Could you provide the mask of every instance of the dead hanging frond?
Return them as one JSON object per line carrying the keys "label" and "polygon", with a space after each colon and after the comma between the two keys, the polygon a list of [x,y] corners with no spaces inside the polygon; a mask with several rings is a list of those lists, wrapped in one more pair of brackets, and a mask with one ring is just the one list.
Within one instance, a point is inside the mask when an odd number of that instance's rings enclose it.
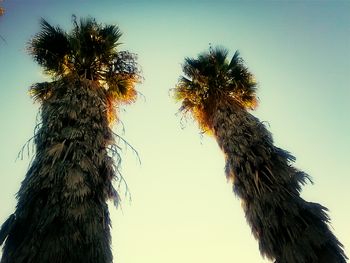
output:
{"label": "dead hanging frond", "polygon": [[[113,157],[108,157],[105,161],[107,164],[107,170],[106,174],[109,174],[110,176],[109,180],[105,183],[107,183],[104,188],[104,190],[106,194],[108,199],[112,200],[115,206],[118,208],[121,203],[122,198],[121,197],[120,193],[122,192],[124,193],[124,197],[130,201],[131,201],[131,192],[127,183],[120,169],[121,164],[121,160],[119,157],[116,162]],[[119,156],[119,152],[116,154]]]}
{"label": "dead hanging frond", "polygon": [[182,114],[182,121],[184,120],[191,119],[196,120],[197,123],[200,130],[202,134],[212,135],[213,134],[211,122],[209,118],[208,111],[208,109],[204,109],[204,105],[202,104],[195,104],[187,99],[183,99],[182,105],[179,110]]}
{"label": "dead hanging frond", "polygon": [[202,109],[202,105],[195,105],[189,101],[185,99],[182,103],[182,105],[179,110],[176,114],[181,116],[180,123],[182,130],[185,126],[184,122],[191,121],[196,121],[201,134],[203,134],[212,135],[213,133],[208,117],[207,112]]}
{"label": "dead hanging frond", "polygon": [[[124,198],[129,200],[130,203],[132,200],[131,190],[130,189],[128,184],[126,180],[119,169],[117,168],[119,167],[114,166],[115,174],[116,172],[117,176],[114,181],[117,181],[116,188],[113,187],[112,189],[115,190],[110,193],[110,197],[114,202],[114,206],[115,205],[117,208],[120,203],[121,199],[121,197],[119,193],[122,192],[124,193]],[[112,199],[117,197],[117,199]],[[116,202],[114,201],[118,201],[119,202]]]}
{"label": "dead hanging frond", "polygon": [[57,159],[58,160],[63,152],[64,148],[65,148],[65,144],[66,140],[64,140],[64,141],[60,143],[56,143],[50,146],[47,151],[47,155],[51,157],[52,159],[52,167],[55,163]]}
{"label": "dead hanging frond", "polygon": [[21,148],[21,149],[18,153],[16,159],[17,161],[18,159],[23,160],[24,158],[24,152],[26,151],[28,158],[30,155],[30,153],[34,153],[35,151],[35,147],[34,140],[36,136],[35,134],[34,136],[33,136],[25,142],[25,143]]}
{"label": "dead hanging frond", "polygon": [[[128,141],[118,134],[114,132],[112,132],[115,137],[116,137],[118,142],[122,142],[126,148],[126,149],[130,148],[134,154],[135,154],[140,165],[141,165],[141,159],[138,153],[138,152]],[[121,147],[117,146],[117,149],[121,150]]]}
{"label": "dead hanging frond", "polygon": [[106,112],[107,120],[110,126],[113,126],[118,120],[117,116],[116,103],[113,97],[111,96],[107,96],[106,99]]}
{"label": "dead hanging frond", "polygon": [[112,185],[110,190],[109,188],[109,194],[108,192],[109,197],[113,202],[113,203],[116,208],[120,208],[119,207],[121,203],[121,198],[118,192],[118,190],[116,190]]}
{"label": "dead hanging frond", "polygon": [[121,156],[121,152],[124,149],[118,145],[122,142],[127,150],[129,147],[136,156],[141,166],[141,160],[139,155],[136,149],[126,140],[120,135],[112,131],[113,136],[115,137],[117,142],[110,145],[107,149],[110,155],[114,159],[114,163],[112,164],[115,176],[113,181],[117,182],[116,187],[111,186],[108,192],[109,197],[113,202],[116,207],[120,206],[121,197],[119,193],[124,191],[124,198],[129,200],[130,203],[132,200],[131,192],[129,188],[128,184],[123,175],[120,169],[122,160]]}
{"label": "dead hanging frond", "polygon": [[43,123],[39,122],[39,114],[37,114],[36,119],[36,123],[37,123],[34,128],[34,135],[25,142],[21,149],[18,153],[16,158],[16,162],[18,159],[23,160],[24,158],[24,154],[26,150],[27,153],[27,157],[29,158],[31,152],[33,154],[35,151],[35,139],[37,138],[39,129],[40,129],[42,124]]}

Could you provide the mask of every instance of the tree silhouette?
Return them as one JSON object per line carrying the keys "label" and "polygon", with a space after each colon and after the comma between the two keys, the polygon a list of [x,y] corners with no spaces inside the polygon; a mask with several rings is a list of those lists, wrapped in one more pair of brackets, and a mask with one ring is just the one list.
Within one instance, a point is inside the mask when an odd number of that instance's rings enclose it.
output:
{"label": "tree silhouette", "polygon": [[[16,210],[2,226],[0,232],[0,245],[5,241],[1,263],[53,263],[70,262],[101,263],[112,262],[112,252],[110,246],[110,218],[106,200],[113,199],[116,204],[120,201],[118,193],[112,184],[112,180],[122,180],[118,169],[120,158],[111,126],[117,118],[116,106],[121,104],[135,102],[137,95],[135,84],[141,81],[135,55],[127,51],[118,51],[119,41],[122,34],[117,26],[98,24],[94,18],[83,18],[78,21],[73,15],[73,30],[66,32],[42,19],[40,32],[29,42],[29,52],[46,73],[52,76],[52,82],[35,83],[30,89],[31,96],[41,104],[41,121],[36,130],[34,141],[36,148],[35,157],[17,194],[18,201]],[[114,163],[113,154],[118,161]]]}
{"label": "tree silhouette", "polygon": [[181,111],[190,114],[199,124],[202,131],[213,135],[216,139],[219,146],[225,155],[226,163],[226,177],[232,181],[234,192],[241,198],[247,221],[251,228],[254,236],[258,241],[261,254],[277,263],[346,263],[346,258],[341,244],[329,229],[327,209],[319,204],[305,201],[300,196],[301,186],[309,180],[309,176],[292,165],[295,159],[290,153],[274,145],[271,133],[267,130],[264,124],[247,111],[257,106],[256,91],[256,83],[253,76],[248,70],[238,52],[228,61],[228,50],[218,47],[214,48],[210,47],[209,52],[202,53],[196,58],[186,58],[183,67],[184,76],[180,78],[175,89],[175,97],[182,102]]}

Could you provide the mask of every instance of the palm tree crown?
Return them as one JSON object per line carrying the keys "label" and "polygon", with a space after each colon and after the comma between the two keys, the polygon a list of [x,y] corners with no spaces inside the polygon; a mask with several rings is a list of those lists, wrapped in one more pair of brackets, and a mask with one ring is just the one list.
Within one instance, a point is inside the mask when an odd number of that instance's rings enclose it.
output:
{"label": "palm tree crown", "polygon": [[206,132],[210,131],[208,116],[203,114],[203,108],[206,112],[210,112],[210,108],[213,107],[214,103],[220,101],[229,101],[236,104],[245,109],[253,109],[257,106],[256,89],[256,83],[254,77],[248,70],[237,50],[231,60],[228,60],[228,50],[221,47],[210,48],[208,52],[202,53],[195,59],[186,57],[183,66],[183,71],[185,75],[181,77],[175,89],[175,98],[183,103],[180,110],[192,113],[196,120],[197,119],[202,130]]}
{"label": "palm tree crown", "polygon": [[[41,31],[29,42],[29,52],[46,73],[51,75],[56,79],[60,79],[71,76],[94,81],[100,87],[104,88],[109,102],[109,118],[111,122],[116,118],[114,110],[115,102],[131,103],[135,101],[137,93],[134,87],[140,80],[140,76],[136,61],[135,55],[126,51],[118,51],[119,41],[122,34],[117,26],[113,25],[104,25],[97,23],[95,19],[91,18],[83,18],[78,22],[73,15],[73,28],[71,32],[66,32],[58,26],[55,27],[49,24],[45,19],[41,19]],[[40,100],[47,99],[55,86],[53,82],[49,83],[46,82],[34,84],[30,91],[34,98]]]}

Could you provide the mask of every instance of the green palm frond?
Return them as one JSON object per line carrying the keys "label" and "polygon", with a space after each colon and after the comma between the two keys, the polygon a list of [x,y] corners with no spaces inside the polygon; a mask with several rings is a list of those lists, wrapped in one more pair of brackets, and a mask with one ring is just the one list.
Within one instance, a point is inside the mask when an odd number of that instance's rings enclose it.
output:
{"label": "green palm frond", "polygon": [[227,57],[229,53],[229,51],[225,48],[221,46],[217,46],[219,47],[211,48],[210,47],[209,54],[208,53],[209,57],[215,64],[215,65],[220,66],[226,66],[227,64]]}
{"label": "green palm frond", "polygon": [[40,23],[41,31],[33,38],[29,44],[29,52],[40,66],[44,67],[45,71],[50,73],[61,74],[63,71],[65,62],[65,58],[70,52],[70,45],[68,40],[67,35],[61,28],[51,26],[45,19],[41,19]]}
{"label": "green palm frond", "polygon": [[241,60],[239,51],[237,50],[234,54],[234,55],[231,60],[229,66],[231,68],[235,67],[235,65],[239,64]]}
{"label": "green palm frond", "polygon": [[74,64],[74,68],[78,75],[83,76],[89,79],[95,79],[97,78],[96,74],[99,69],[98,57],[101,56],[102,50],[100,49],[99,42],[98,28],[100,27],[94,19],[90,18],[81,18],[79,23],[75,22],[74,27],[69,37],[71,44],[73,56],[70,58]]}
{"label": "green palm frond", "polygon": [[120,45],[119,40],[122,35],[121,31],[120,30],[117,26],[113,25],[106,25],[100,29],[99,34],[100,35],[102,40],[100,44],[102,51],[103,49],[106,53],[110,53],[112,55],[114,50]]}
{"label": "green palm frond", "polygon": [[118,42],[122,34],[117,26],[113,25],[104,25],[97,23],[95,19],[89,17],[87,18],[82,18],[79,23],[75,21],[73,29],[69,39],[70,39],[73,55],[72,60],[76,70],[80,76],[84,75],[87,78],[96,80],[101,78],[101,73],[105,71],[109,64],[111,64],[117,52],[117,47],[120,43]]}
{"label": "green palm frond", "polygon": [[232,79],[236,87],[236,92],[232,94],[232,95],[237,97],[243,104],[250,105],[253,103],[253,107],[256,103],[256,82],[253,75],[249,71],[247,67],[245,66],[244,61],[240,56],[239,52],[236,51],[229,65],[229,70],[231,74],[236,77]]}

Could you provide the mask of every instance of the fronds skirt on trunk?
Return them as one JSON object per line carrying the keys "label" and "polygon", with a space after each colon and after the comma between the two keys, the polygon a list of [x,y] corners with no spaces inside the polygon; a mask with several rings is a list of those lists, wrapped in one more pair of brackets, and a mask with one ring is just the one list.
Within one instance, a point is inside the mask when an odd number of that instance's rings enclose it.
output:
{"label": "fronds skirt on trunk", "polygon": [[305,173],[293,167],[292,164],[295,158],[289,153],[274,146],[271,134],[258,119],[236,105],[224,104],[214,110],[212,122],[212,129],[219,145],[225,154],[226,158],[226,174],[228,178],[232,179],[234,192],[241,198],[247,221],[251,227],[254,237],[259,241],[259,245],[262,255],[274,260],[279,263],[317,263],[321,262],[336,263],[346,263],[346,257],[340,243],[330,230],[328,225],[329,219],[326,208],[316,203],[307,202],[300,197],[301,186],[309,179]]}
{"label": "fronds skirt on trunk", "polygon": [[117,194],[112,185],[112,181],[116,176],[113,160],[109,155],[107,149],[113,142],[113,134],[108,124],[107,115],[107,102],[103,89],[97,87],[91,80],[64,79],[55,84],[52,94],[43,101],[41,112],[42,122],[35,136],[36,151],[35,158],[24,180],[18,193],[18,202],[15,213],[12,217],[11,226],[7,231],[7,238],[4,245],[1,263],[75,263],[79,262],[90,263],[112,263],[112,254],[110,244],[110,219],[106,200],[111,197],[117,198]]}

